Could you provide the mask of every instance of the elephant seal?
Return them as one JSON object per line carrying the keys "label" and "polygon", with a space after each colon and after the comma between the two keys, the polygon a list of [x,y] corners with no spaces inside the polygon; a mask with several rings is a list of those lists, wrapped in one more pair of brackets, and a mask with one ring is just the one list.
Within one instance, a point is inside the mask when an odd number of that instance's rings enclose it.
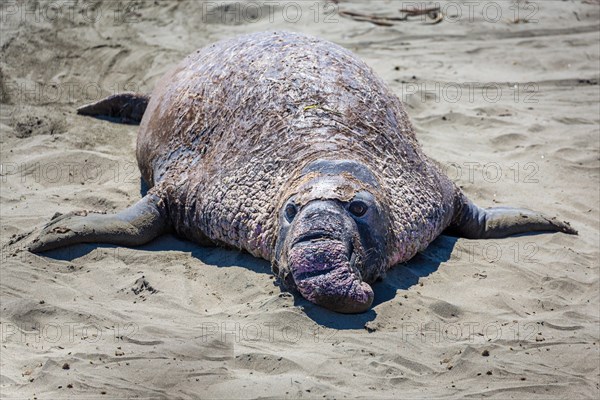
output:
{"label": "elephant seal", "polygon": [[167,231],[203,245],[220,245],[241,249],[272,262],[272,270],[288,288],[298,290],[307,300],[341,313],[358,313],[370,308],[373,298],[372,283],[390,267],[413,257],[444,231],[465,238],[497,238],[529,231],[557,231],[576,234],[569,224],[526,209],[498,208],[482,209],[471,202],[440,169],[438,165],[424,155],[402,103],[362,60],[338,45],[303,34],[280,32],[254,33],[213,44],[188,56],[160,80],[150,96],[131,93],[118,94],[78,109],[80,114],[112,118],[124,122],[141,122],[137,142],[137,158],[141,174],[152,189],[138,203],[115,215],[70,213],[51,221],[29,247],[34,253],[80,242],[98,242],[131,246],[140,245]]}

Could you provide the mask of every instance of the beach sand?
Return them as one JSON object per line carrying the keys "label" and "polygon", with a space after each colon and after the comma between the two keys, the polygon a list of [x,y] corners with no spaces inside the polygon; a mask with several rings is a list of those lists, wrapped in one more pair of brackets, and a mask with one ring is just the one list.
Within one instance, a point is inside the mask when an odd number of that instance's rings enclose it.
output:
{"label": "beach sand", "polygon": [[[599,391],[599,69],[599,5],[593,1],[520,2],[517,15],[509,2],[475,4],[471,14],[466,3],[445,3],[446,20],[433,25],[431,18],[416,17],[405,21],[356,21],[340,11],[398,17],[402,2],[380,1],[357,3],[272,2],[261,8],[243,3],[162,1],[81,3],[8,1],[1,5],[0,115],[1,143],[1,226],[2,262],[0,272],[1,333],[0,398],[17,398],[368,398],[597,398]],[[149,92],[163,73],[193,50],[242,33],[282,29],[313,34],[342,45],[362,57],[404,101],[426,153],[443,164],[448,173],[478,205],[528,207],[570,221],[580,235],[544,234],[480,242],[443,236],[409,262],[395,267],[374,287],[376,297],[373,309],[360,315],[336,315],[282,290],[271,275],[269,263],[237,251],[202,247],[168,235],[138,249],[88,244],[36,255],[20,250],[18,238],[45,224],[53,215],[82,209],[115,212],[140,199],[141,183],[134,152],[137,127],[75,115],[76,107],[113,93],[129,90]]]}

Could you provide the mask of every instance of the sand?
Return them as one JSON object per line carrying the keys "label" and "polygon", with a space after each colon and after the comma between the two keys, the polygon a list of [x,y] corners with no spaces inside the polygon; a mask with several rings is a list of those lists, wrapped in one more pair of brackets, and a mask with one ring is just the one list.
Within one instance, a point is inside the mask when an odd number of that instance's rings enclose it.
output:
{"label": "sand", "polygon": [[[431,18],[384,22],[383,26],[342,16],[339,11],[397,17],[404,3],[385,1],[328,4],[271,2],[261,8],[243,3],[169,1],[74,3],[72,2],[6,2],[1,3],[1,225],[2,265],[0,270],[1,398],[369,398],[596,398],[599,393],[599,33],[600,8],[595,1],[520,2],[518,17],[508,2],[475,4],[472,15],[465,3],[445,3],[446,20],[433,25]],[[115,212],[140,199],[140,177],[134,154],[137,127],[77,116],[74,108],[106,95],[128,89],[150,92],[159,77],[188,53],[217,40],[248,32],[283,29],[314,34],[349,48],[369,63],[405,102],[426,152],[444,165],[449,175],[479,204],[529,207],[570,221],[580,235],[546,234],[477,242],[443,236],[408,263],[394,267],[383,281],[375,285],[376,303],[368,313],[344,316],[327,311],[279,289],[266,262],[236,251],[201,247],[169,235],[137,249],[85,244],[37,256],[19,249],[19,237],[46,223],[54,214],[83,209]]]}

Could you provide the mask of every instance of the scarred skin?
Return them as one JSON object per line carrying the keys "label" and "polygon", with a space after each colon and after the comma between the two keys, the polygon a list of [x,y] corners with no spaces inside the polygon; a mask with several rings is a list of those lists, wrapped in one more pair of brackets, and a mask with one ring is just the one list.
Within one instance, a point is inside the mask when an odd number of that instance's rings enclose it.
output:
{"label": "scarred skin", "polygon": [[142,244],[171,228],[180,236],[204,245],[223,245],[248,251],[255,256],[272,261],[273,270],[287,287],[298,290],[306,299],[339,312],[362,312],[369,308],[374,297],[370,285],[394,264],[409,260],[447,229],[456,235],[472,238],[502,237],[528,231],[557,231],[577,233],[567,224],[526,209],[493,208],[483,210],[472,203],[423,153],[401,102],[362,60],[340,46],[306,35],[284,32],[263,32],[219,42],[191,54],[159,81],[151,96],[124,93],[78,109],[81,114],[115,117],[134,123],[143,114],[137,142],[137,159],[144,180],[152,187],[146,197],[129,209],[114,215],[87,217],[71,214],[50,222],[32,244],[31,251],[42,251],[70,244],[94,241],[130,245]]}

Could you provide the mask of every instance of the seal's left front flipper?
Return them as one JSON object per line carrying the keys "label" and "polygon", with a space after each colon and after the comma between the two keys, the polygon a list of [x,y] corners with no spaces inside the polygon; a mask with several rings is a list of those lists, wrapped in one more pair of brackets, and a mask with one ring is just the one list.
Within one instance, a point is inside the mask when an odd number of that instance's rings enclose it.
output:
{"label": "seal's left front flipper", "polygon": [[143,116],[151,96],[135,93],[120,93],[108,97],[93,103],[82,106],[77,109],[78,114],[103,118],[113,119],[119,122],[131,124],[139,124]]}
{"label": "seal's left front flipper", "polygon": [[453,222],[447,229],[445,233],[456,236],[472,239],[482,239],[501,238],[522,233],[539,232],[561,232],[569,234],[577,234],[576,230],[572,228],[568,222],[548,217],[541,213],[526,209],[519,208],[497,207],[484,209],[474,204],[461,193],[457,201],[456,212]]}
{"label": "seal's left front flipper", "polygon": [[160,206],[161,202],[159,197],[153,194],[148,194],[136,204],[116,214],[104,214],[79,212],[62,215],[54,219],[44,227],[36,238],[31,241],[28,249],[32,252],[37,253],[79,243],[101,243],[130,246],[141,245],[168,231],[169,227],[164,208]]}

